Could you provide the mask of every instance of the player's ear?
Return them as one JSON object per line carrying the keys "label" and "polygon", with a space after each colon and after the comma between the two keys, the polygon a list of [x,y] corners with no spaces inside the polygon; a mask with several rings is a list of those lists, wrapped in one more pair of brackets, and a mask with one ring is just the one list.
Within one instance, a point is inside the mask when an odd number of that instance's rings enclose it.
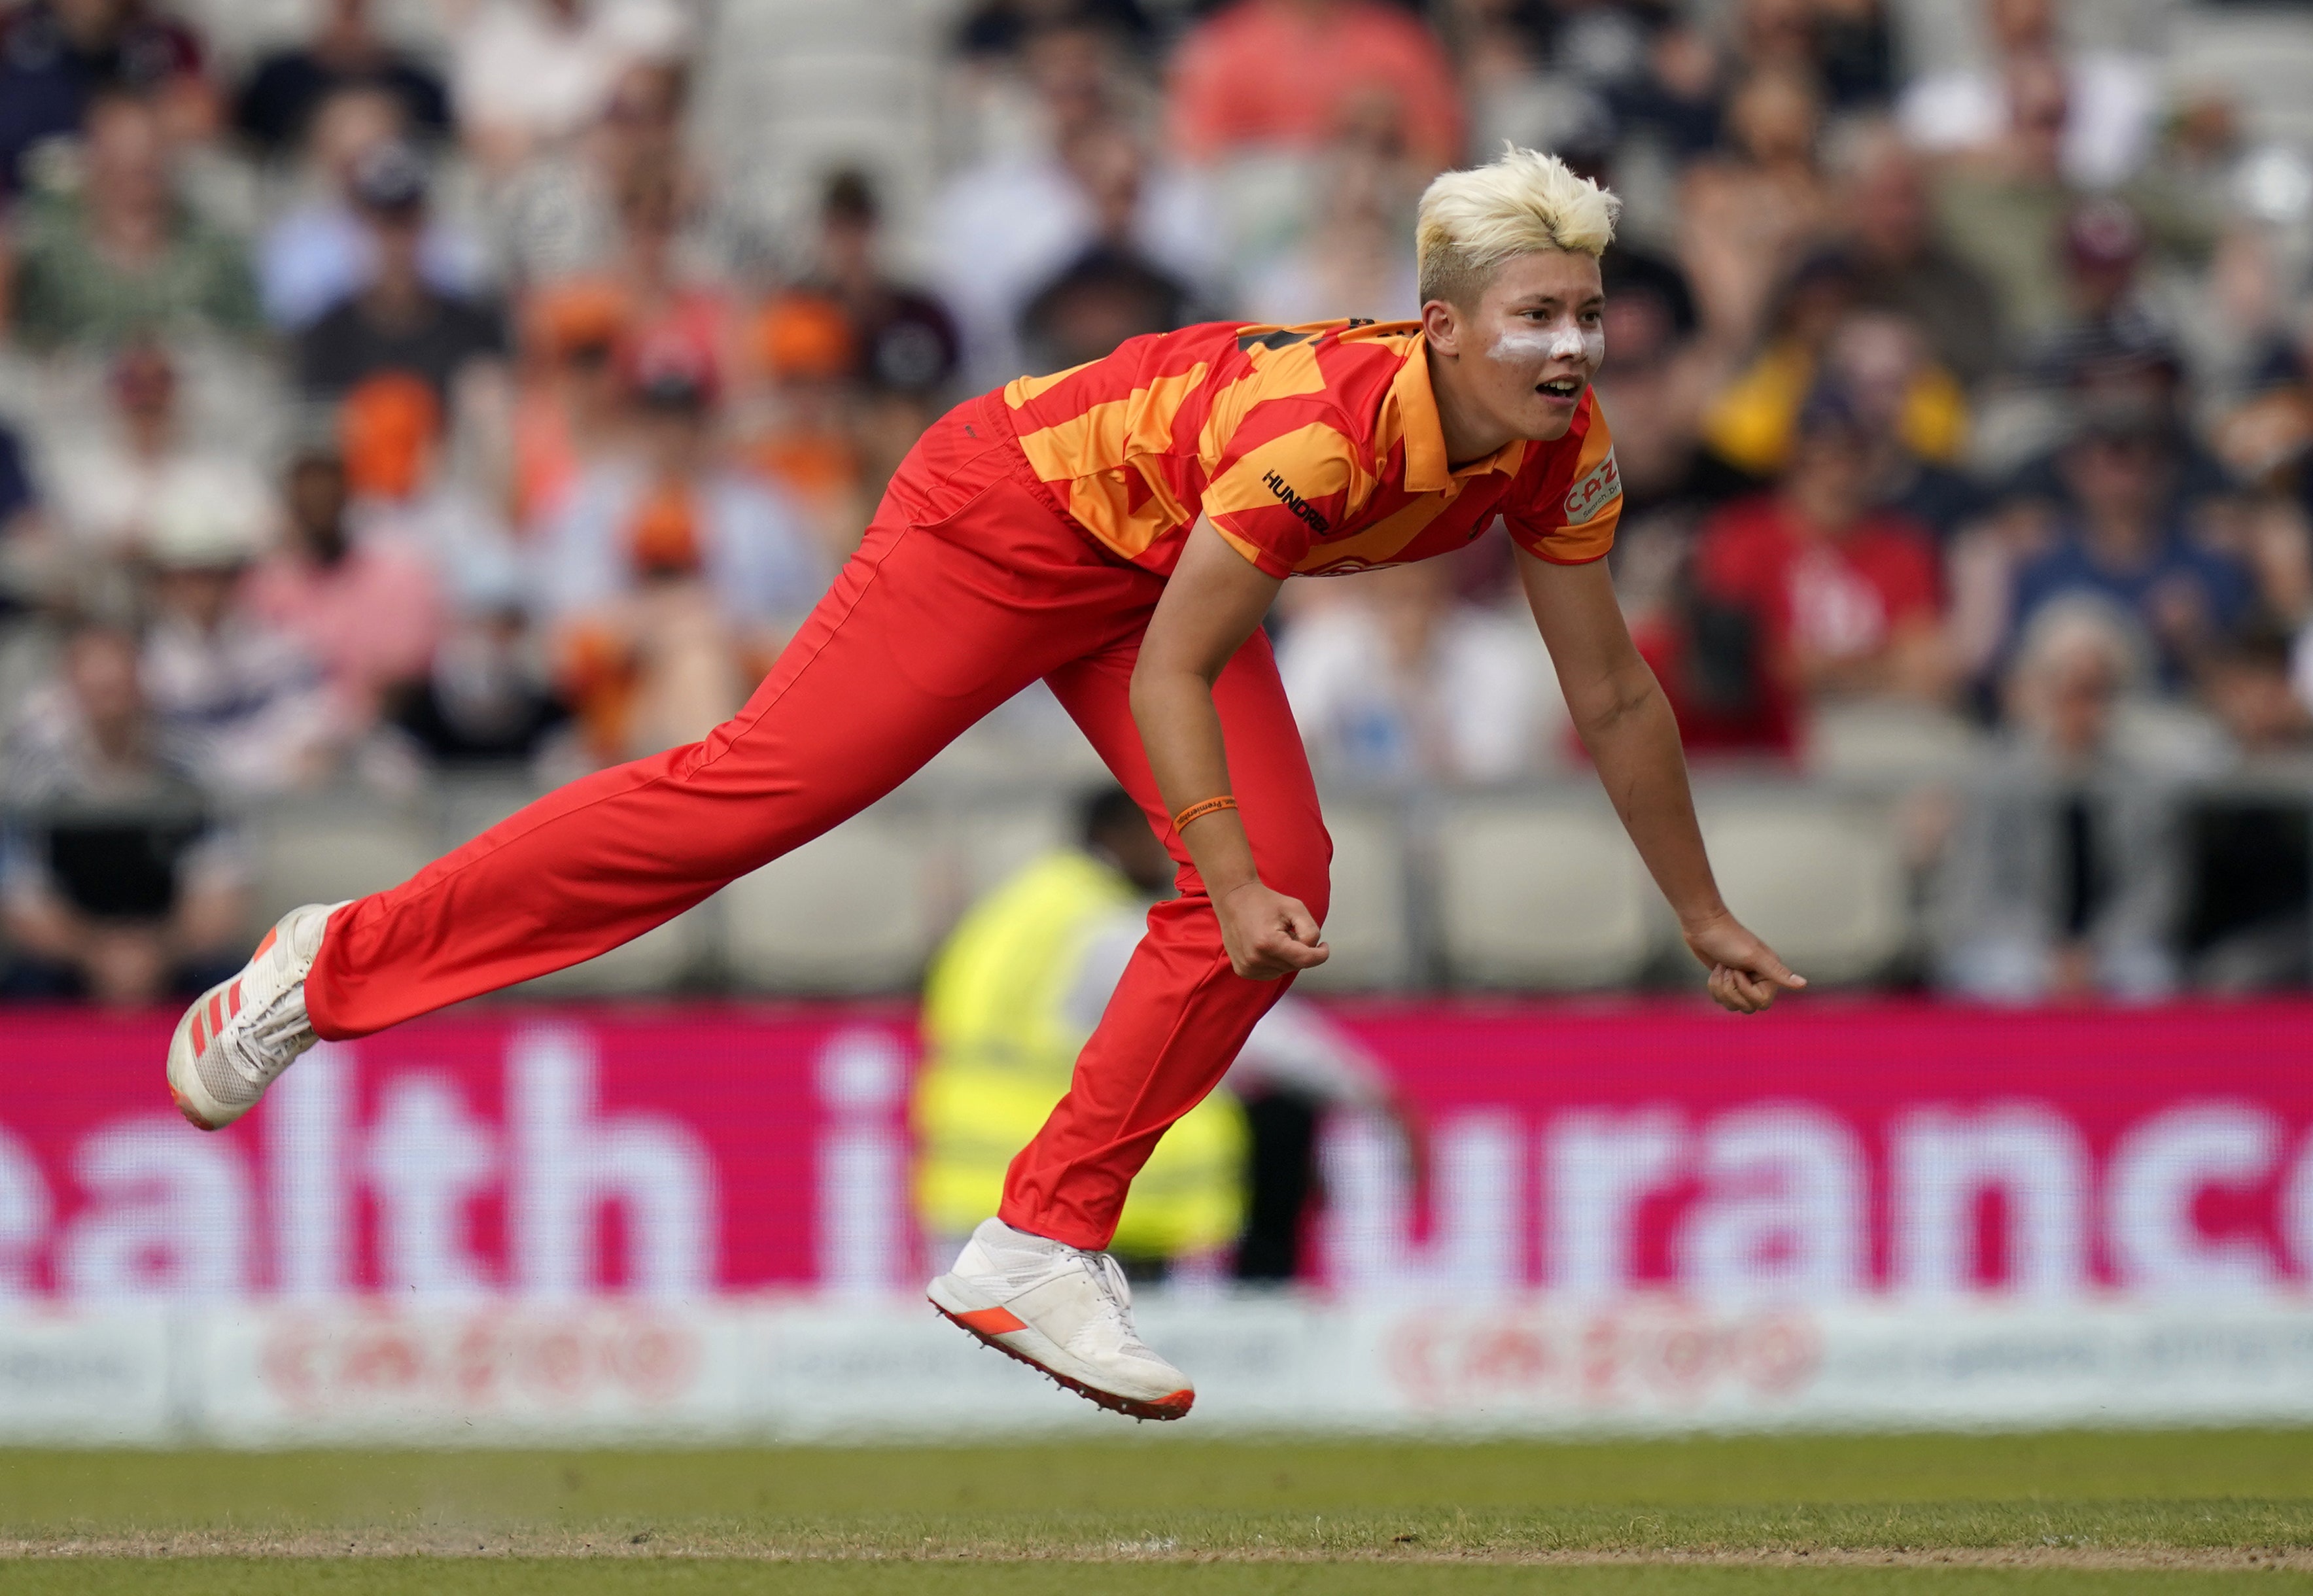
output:
{"label": "player's ear", "polygon": [[1464,319],[1456,307],[1447,301],[1434,299],[1425,303],[1421,309],[1421,319],[1428,341],[1439,354],[1451,356],[1458,355]]}

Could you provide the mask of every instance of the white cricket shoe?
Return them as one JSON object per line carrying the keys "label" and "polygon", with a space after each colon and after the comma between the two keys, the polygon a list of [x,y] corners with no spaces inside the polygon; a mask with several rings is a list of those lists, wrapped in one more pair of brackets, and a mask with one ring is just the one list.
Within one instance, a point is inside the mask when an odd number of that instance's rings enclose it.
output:
{"label": "white cricket shoe", "polygon": [[201,1130],[218,1130],[252,1108],[270,1083],[317,1040],[307,1016],[303,983],[319,952],[327,922],[341,904],[301,906],[277,921],[238,976],[210,989],[189,1009],[175,1029],[168,1051],[166,1074],[171,1095],[186,1119]]}
{"label": "white cricket shoe", "polygon": [[1174,1420],[1187,1415],[1195,1397],[1190,1379],[1141,1343],[1133,1327],[1129,1285],[1114,1258],[1023,1232],[991,1217],[978,1227],[950,1270],[929,1284],[928,1299],[942,1314],[996,1349],[1045,1372],[1059,1383],[1103,1407],[1137,1419]]}

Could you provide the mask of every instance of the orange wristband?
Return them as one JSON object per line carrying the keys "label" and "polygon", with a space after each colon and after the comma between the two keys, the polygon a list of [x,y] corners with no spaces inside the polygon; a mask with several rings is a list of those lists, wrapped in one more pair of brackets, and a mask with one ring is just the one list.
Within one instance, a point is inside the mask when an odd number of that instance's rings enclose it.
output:
{"label": "orange wristband", "polygon": [[1173,827],[1177,834],[1188,824],[1210,813],[1238,808],[1234,796],[1224,794],[1189,806],[1173,817]]}

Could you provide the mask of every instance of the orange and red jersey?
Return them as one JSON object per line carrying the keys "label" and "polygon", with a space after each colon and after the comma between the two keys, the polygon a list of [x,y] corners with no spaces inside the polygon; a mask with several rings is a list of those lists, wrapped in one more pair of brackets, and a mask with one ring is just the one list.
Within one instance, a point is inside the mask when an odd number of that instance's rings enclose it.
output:
{"label": "orange and red jersey", "polygon": [[1420,324],[1335,321],[1293,328],[1215,322],[1128,340],[1108,357],[1050,376],[1019,378],[1000,390],[1029,463],[1073,517],[1119,556],[1166,574],[1200,510],[1242,554],[1272,575],[1334,574],[1429,557],[1464,547],[1501,516],[1519,546],[1554,564],[1587,563],[1609,550],[1623,497],[1607,426],[1587,390],[1566,435],[1550,443],[1514,440],[1494,454],[1455,469],[1447,460]]}

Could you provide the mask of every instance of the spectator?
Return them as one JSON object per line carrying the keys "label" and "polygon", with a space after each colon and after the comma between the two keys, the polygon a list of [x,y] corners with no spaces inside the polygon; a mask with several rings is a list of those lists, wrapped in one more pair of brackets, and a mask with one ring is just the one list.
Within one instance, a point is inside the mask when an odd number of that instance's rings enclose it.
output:
{"label": "spectator", "polygon": [[700,213],[701,180],[686,151],[683,134],[690,81],[687,66],[673,60],[645,60],[629,63],[616,75],[606,104],[581,136],[532,155],[492,183],[488,191],[488,210],[512,276],[523,280],[550,281],[614,271],[625,242],[623,207],[659,174],[672,174],[671,212],[687,229],[681,242],[688,254],[698,254],[690,226]]}
{"label": "spectator", "polygon": [[375,29],[370,0],[322,0],[320,24],[302,45],[268,54],[259,63],[239,96],[234,111],[234,127],[265,154],[277,157],[306,142],[317,110],[334,97],[356,90],[382,93],[398,107],[404,126],[431,138],[448,133],[451,124],[448,93],[439,76],[417,57],[399,48]]}
{"label": "spectator", "polygon": [[1710,36],[1693,22],[1675,16],[1646,19],[1654,25],[1643,56],[1643,72],[1605,85],[1606,104],[1617,125],[1637,136],[1653,141],[1682,164],[1712,149],[1720,138],[1722,107],[1720,61]]}
{"label": "spectator", "polygon": [[[1130,139],[1114,118],[1104,80],[1105,43],[1100,32],[1078,25],[1040,28],[1032,39],[1026,59],[1046,123],[1043,136],[1028,150],[997,154],[959,171],[935,197],[928,227],[938,297],[955,317],[963,339],[966,384],[985,387],[1007,381],[1025,370],[1017,339],[1020,314],[1033,294],[1120,224],[1100,215],[1102,194],[1115,202],[1120,141]],[[1165,165],[1141,162],[1134,175],[1130,215],[1121,222],[1133,251],[1183,282],[1207,284],[1218,272],[1224,232],[1199,180]]]}
{"label": "spectator", "polygon": [[960,335],[945,307],[934,296],[893,279],[884,269],[880,235],[881,207],[873,186],[862,172],[847,169],[831,174],[823,190],[817,259],[804,287],[831,299],[846,318],[855,379],[869,388],[913,395],[931,396],[944,391],[954,377],[961,356]]}
{"label": "spectator", "polygon": [[[1797,412],[1823,373],[1831,349],[1844,328],[1850,327],[1857,298],[1857,280],[1851,262],[1841,254],[1817,256],[1805,264],[1784,292],[1770,334],[1751,363],[1717,394],[1705,417],[1704,436],[1719,460],[1755,479],[1773,478],[1788,460]],[[1957,460],[1968,438],[1966,398],[1951,374],[1909,350],[1901,366],[1903,390],[1890,399],[1897,408],[1896,424],[1907,448],[1922,459],[1947,465]]]}
{"label": "spectator", "polygon": [[333,769],[342,725],[319,666],[290,636],[260,620],[246,607],[244,578],[261,551],[265,505],[229,504],[209,495],[174,491],[156,509],[147,557],[155,572],[154,619],[145,644],[142,677],[160,726],[202,785],[214,794],[242,796],[318,785]]}
{"label": "spectator", "polygon": [[690,43],[690,23],[687,10],[673,0],[488,0],[456,37],[453,90],[458,120],[470,150],[492,171],[507,171],[541,149],[573,136],[594,124],[609,104],[621,71],[633,63],[678,59]]}
{"label": "spectator", "polygon": [[1613,417],[1617,460],[1625,497],[1619,546],[1634,528],[1659,508],[1718,495],[1720,485],[1709,480],[1699,443],[1705,407],[1726,380],[1729,363],[1725,346],[1702,336],[1694,300],[1684,274],[1673,260],[1617,242],[1601,258],[1606,358],[1594,382],[1601,407]]}
{"label": "spectator", "polygon": [[177,136],[198,136],[208,129],[214,112],[202,73],[204,54],[198,38],[183,22],[136,0],[31,0],[0,19],[0,204],[31,184],[26,159],[47,142],[68,138],[84,127],[92,96],[110,90],[152,98],[163,107],[167,126]]}
{"label": "spectator", "polygon": [[2036,342],[2027,359],[2029,373],[2045,385],[2057,386],[2079,381],[2083,367],[2123,351],[2144,351],[2144,357],[2177,365],[2175,344],[2163,316],[2152,306],[2139,280],[2148,242],[2141,219],[2125,204],[2113,198],[2096,198],[2078,203],[2064,217],[2058,235],[2066,298],[2062,313]]}
{"label": "spectator", "polygon": [[[2307,900],[2313,892],[2313,859],[2306,804],[2294,792],[2214,793],[2194,804],[2187,827],[2191,872],[2181,937],[2194,987],[2232,994],[2304,986],[2313,972],[2313,925],[2309,925]],[[2291,688],[2291,638],[2279,627],[2260,627],[2218,649],[2203,670],[2202,696],[2226,731],[2234,759],[2248,769],[2302,757],[2313,737],[2313,714]]]}
{"label": "spectator", "polygon": [[1892,697],[1939,702],[1952,685],[1940,626],[1941,585],[1931,533],[1904,516],[1872,507],[1866,424],[1852,396],[1829,387],[1819,389],[1801,410],[1790,464],[1773,494],[1728,506],[1705,523],[1694,558],[1695,617],[1684,657],[1670,662],[1670,691],[1690,748],[1794,753],[1803,740],[1807,710],[1819,699]]}
{"label": "spectator", "polygon": [[1094,241],[1086,250],[1031,295],[1021,314],[1018,336],[1028,371],[1040,374],[1104,356],[1128,338],[1183,326],[1193,318],[1194,291],[1191,285],[1141,251],[1133,235],[1145,167],[1139,148],[1121,129],[1106,128],[1087,136],[1077,146],[1078,169],[1093,207]]}
{"label": "spectator", "polygon": [[954,48],[965,59],[1013,57],[1022,54],[1041,24],[1056,13],[1086,25],[1096,26],[1145,55],[1155,36],[1155,25],[1139,0],[977,0],[964,13],[954,31]]}
{"label": "spectator", "polygon": [[1315,767],[1348,779],[1383,783],[1501,781],[1558,767],[1570,723],[1530,618],[1455,601],[1449,562],[1431,560],[1359,576],[1341,598],[1305,614],[1288,631],[1278,653],[1279,669]]}
{"label": "spectator", "polygon": [[251,573],[246,597],[249,612],[295,641],[322,669],[345,732],[362,729],[426,679],[443,627],[443,601],[432,567],[419,552],[386,536],[356,539],[348,521],[349,494],[343,461],[332,452],[309,452],[294,461],[286,483],[286,541]]}
{"label": "spectator", "polygon": [[752,464],[791,498],[805,516],[821,547],[838,563],[856,548],[869,519],[856,413],[859,397],[854,379],[858,367],[853,325],[838,302],[807,292],[778,294],[762,310],[756,325],[757,363],[769,377],[763,424],[748,448]]}
{"label": "spectator", "polygon": [[495,307],[446,293],[429,283],[425,267],[427,178],[422,157],[405,144],[381,145],[357,159],[351,189],[370,231],[375,259],[374,273],[367,285],[341,300],[302,334],[297,348],[301,386],[315,397],[337,399],[371,377],[398,372],[421,379],[446,409],[469,366],[503,356],[506,346],[501,320]]}
{"label": "spectator", "polygon": [[2084,593],[2098,597],[2135,619],[2155,643],[2160,676],[2168,685],[2179,684],[2215,643],[2244,621],[2255,596],[2251,574],[2232,557],[2200,545],[2178,524],[2170,498],[2177,466],[2176,449],[2159,418],[2136,407],[2091,412],[2079,438],[2064,451],[2061,467],[2074,507],[2065,514],[2055,547],[2019,570],[2016,579],[2011,638],[2023,635],[2039,609],[2065,594]]}
{"label": "spectator", "polygon": [[2255,148],[2244,128],[2242,112],[2230,84],[2202,83],[2181,89],[2162,121],[2159,138],[2145,165],[2117,194],[2141,216],[2161,251],[2198,266],[2208,261],[2229,234],[2236,234],[2244,215],[2244,163]]}
{"label": "spectator", "polygon": [[2170,943],[2179,869],[2173,799],[2116,733],[2115,701],[2143,677],[2141,639],[2126,618],[2093,597],[2070,600],[2036,615],[2017,653],[2006,692],[2012,724],[1994,761],[1968,794],[1935,884],[1940,979],[1946,987],[1970,997],[2015,1003],[2105,995],[2137,1002],[2160,997],[2176,985],[2176,958]]}
{"label": "spectator", "polygon": [[2063,222],[2077,199],[2063,171],[2061,155],[2070,113],[2063,75],[2045,57],[2025,57],[2012,63],[2008,71],[2009,124],[2000,140],[1944,171],[1935,196],[1940,231],[1956,255],[1992,285],[2002,308],[2002,324],[2012,336],[2040,336],[2062,323],[2069,303],[2060,246]]}
{"label": "spectator", "polygon": [[1950,463],[1957,457],[1966,418],[1954,384],[1935,367],[1917,324],[1892,312],[1867,311],[1848,317],[1831,336],[1824,361],[1827,380],[1854,400],[1873,503],[1931,530],[1943,543],[1991,507],[1988,496],[1975,482]]}
{"label": "spectator", "polygon": [[2164,477],[2164,501],[2177,519],[2203,521],[2211,504],[2232,495],[2238,484],[2200,440],[2185,406],[2185,374],[2177,349],[2159,326],[2150,318],[2122,316],[2098,325],[2080,326],[2040,346],[2046,356],[2033,374],[2048,387],[2016,389],[2018,399],[2036,395],[2046,417],[2036,428],[1991,411],[1985,426],[2001,425],[2003,443],[2012,435],[2041,446],[2015,468],[2004,488],[2010,495],[2039,498],[2053,505],[2079,509],[2065,461],[2081,417],[2119,417],[2151,434],[2168,460]]}
{"label": "spectator", "polygon": [[442,410],[425,381],[406,373],[388,373],[370,379],[350,392],[338,409],[338,437],[352,504],[349,513],[356,542],[380,541],[418,552],[455,589],[471,581],[469,566],[495,569],[511,557],[507,531],[490,503],[457,472],[444,468]]}
{"label": "spectator", "polygon": [[661,334],[713,350],[719,363],[727,364],[737,346],[737,313],[733,296],[720,276],[702,258],[685,231],[687,198],[678,161],[653,156],[639,157],[624,171],[614,199],[616,214],[615,242],[589,280],[607,285],[623,299],[629,337],[640,339]]}
{"label": "spectator", "polygon": [[581,476],[563,513],[543,531],[535,549],[536,590],[556,636],[572,698],[585,720],[589,743],[603,759],[630,757],[697,739],[731,715],[824,588],[828,574],[797,513],[777,493],[721,462],[711,445],[717,375],[708,352],[664,336],[638,346],[630,365],[644,442],[639,458],[612,457],[593,464]]}
{"label": "spectator", "polygon": [[185,419],[176,364],[165,348],[139,341],[124,347],[111,360],[105,388],[110,409],[101,426],[75,430],[59,442],[48,464],[54,527],[79,563],[117,561],[144,549],[159,505],[171,499],[211,494],[241,505],[261,504],[266,495],[263,482],[247,460],[196,443]]}
{"label": "spectator", "polygon": [[1367,141],[1341,139],[1326,153],[1316,190],[1325,197],[1308,232],[1259,274],[1250,287],[1245,310],[1252,320],[1287,325],[1359,317],[1373,320],[1404,320],[1418,316],[1420,302],[1410,220],[1418,194],[1401,163]]}
{"label": "spectator", "polygon": [[28,528],[40,510],[39,499],[26,465],[22,445],[16,431],[0,417],[0,546],[11,542]]}
{"label": "spectator", "polygon": [[1193,320],[1188,285],[1130,250],[1098,244],[1044,286],[1021,312],[1021,341],[1026,371],[1033,375],[1057,372],[1105,356],[1130,338],[1176,329]]}
{"label": "spectator", "polygon": [[[329,92],[312,110],[305,145],[311,175],[309,196],[280,211],[261,237],[258,257],[267,319],[278,329],[297,332],[374,281],[378,266],[376,244],[357,193],[358,175],[375,151],[396,143],[408,123],[396,97],[376,85],[357,84]],[[441,294],[470,298],[484,280],[485,266],[479,242],[436,219],[428,222],[419,242],[419,267],[427,281]]]}
{"label": "spectator", "polygon": [[1337,132],[1358,101],[1371,97],[1392,102],[1402,115],[1412,154],[1431,172],[1456,163],[1464,155],[1461,105],[1451,63],[1427,28],[1403,10],[1377,0],[1238,0],[1192,30],[1174,57],[1171,84],[1170,145],[1193,163],[1211,164],[1242,151],[1315,152]]}
{"label": "spectator", "polygon": [[508,550],[504,557],[466,561],[448,625],[424,678],[393,711],[394,723],[428,761],[450,767],[523,766],[548,762],[570,713],[552,686],[550,667],[529,623],[520,566]]}
{"label": "spectator", "polygon": [[1971,387],[2005,364],[1999,302],[1983,276],[1951,252],[1936,234],[1927,179],[1918,160],[1886,123],[1870,123],[1854,130],[1836,145],[1835,165],[1839,179],[1838,212],[1846,228],[1859,304],[1903,315],[1922,329],[1938,362]]}
{"label": "spectator", "polygon": [[558,513],[586,460],[614,449],[627,420],[624,385],[615,359],[631,324],[626,298],[612,284],[579,280],[542,288],[530,295],[523,320],[523,358],[514,417],[512,522],[518,533],[526,534]]}
{"label": "spectator", "polygon": [[1755,0],[1748,12],[1789,13],[1799,19],[1799,36],[1805,40],[1807,66],[1822,83],[1829,104],[1840,111],[1885,105],[1894,86],[1894,44],[1882,0],[1775,0],[1763,6]]}
{"label": "spectator", "polygon": [[1728,106],[1725,150],[1689,165],[1683,181],[1679,251],[1706,324],[1726,342],[1740,346],[1755,336],[1779,285],[1831,230],[1834,209],[1815,156],[1821,104],[1811,81],[1789,68],[1760,72],[1736,88]]}
{"label": "spectator", "polygon": [[2017,108],[2012,84],[2019,69],[2047,75],[2071,109],[2056,153],[2064,181],[2089,190],[2112,187],[2133,172],[2144,158],[2157,106],[2157,67],[2141,56],[2115,51],[2070,50],[2061,39],[2058,0],[1985,0],[1983,14],[1993,53],[1990,66],[1963,68],[1922,77],[1905,90],[1898,111],[1907,136],[1923,151],[1940,155],[1979,152],[1997,145]]}
{"label": "spectator", "polygon": [[2313,574],[2281,581],[2265,574],[2276,565],[2293,565],[2302,572],[2313,556],[2313,381],[2307,379],[2313,367],[2313,315],[2306,315],[2298,331],[2302,350],[2283,346],[2269,352],[2256,377],[2251,393],[2220,414],[2212,429],[2214,451],[2242,490],[2240,503],[2259,554],[2260,583],[2274,618],[2302,627],[2313,622]]}
{"label": "spectator", "polygon": [[14,815],[0,850],[0,917],[16,955],[4,986],[19,996],[85,995],[106,1004],[136,1005],[201,989],[227,975],[242,957],[248,906],[245,866],[230,834],[212,820],[187,771],[169,755],[139,683],[137,644],[132,635],[107,625],[77,628],[66,643],[57,677],[36,691],[8,740],[6,795]]}
{"label": "spectator", "polygon": [[252,334],[262,324],[254,281],[242,247],[197,218],[173,191],[170,143],[163,118],[154,103],[108,89],[91,98],[84,125],[84,180],[76,196],[42,193],[22,203],[12,224],[15,252],[13,281],[4,285],[13,327],[28,346],[46,352],[66,346],[112,346],[138,337],[189,331]]}

